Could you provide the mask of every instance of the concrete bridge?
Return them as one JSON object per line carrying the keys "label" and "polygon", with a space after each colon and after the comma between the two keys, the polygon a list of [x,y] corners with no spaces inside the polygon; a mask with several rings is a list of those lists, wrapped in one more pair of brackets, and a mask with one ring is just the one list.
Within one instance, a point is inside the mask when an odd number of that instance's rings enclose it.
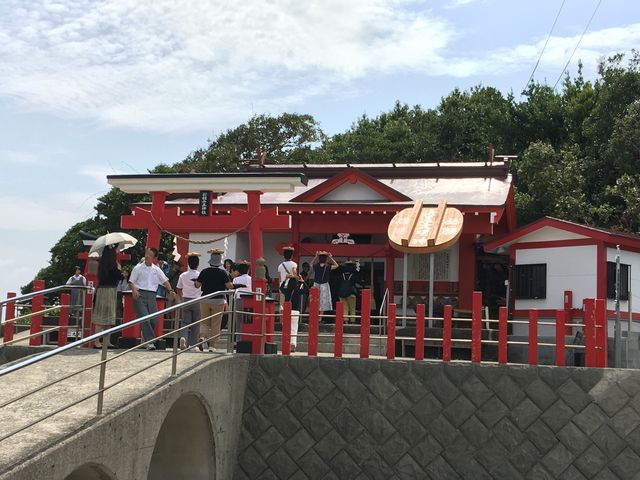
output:
{"label": "concrete bridge", "polygon": [[[0,479],[44,479],[59,480],[100,479],[282,479],[495,478],[635,478],[640,470],[640,373],[629,370],[569,368],[371,359],[189,354],[180,356],[178,375],[167,379],[169,367],[166,362],[107,391],[105,398],[105,414],[95,418],[95,397],[77,405],[0,443]],[[27,424],[35,411],[44,415],[61,403],[96,390],[96,373],[88,371],[14,409],[1,408],[0,434]],[[54,357],[31,372],[5,376],[0,382],[0,402],[69,369],[94,362],[96,353],[88,351]],[[139,352],[114,361],[108,372],[112,381],[159,360],[167,353]]]}

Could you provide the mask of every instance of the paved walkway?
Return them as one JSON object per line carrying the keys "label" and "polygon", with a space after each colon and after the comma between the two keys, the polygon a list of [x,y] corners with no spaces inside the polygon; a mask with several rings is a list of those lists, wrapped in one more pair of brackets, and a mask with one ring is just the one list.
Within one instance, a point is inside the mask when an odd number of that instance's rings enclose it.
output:
{"label": "paved walkway", "polygon": [[[100,358],[99,350],[82,350],[69,352],[28,367],[0,378],[0,438],[44,417],[44,420],[0,442],[0,472],[46,446],[57,443],[96,419],[97,395],[82,402],[82,398],[98,391],[99,369],[96,367],[49,387],[7,406],[2,406],[8,401],[66,375],[97,363]],[[171,367],[170,350],[160,352],[133,351],[108,363],[105,386],[107,386],[163,359],[167,360],[106,391],[104,395],[104,414],[108,413],[144,395],[154,387],[170,379]],[[223,353],[218,354],[187,352],[178,357],[178,375],[195,366],[220,357]],[[109,351],[110,359],[122,351]],[[52,416],[55,411],[68,406],[65,410]]]}

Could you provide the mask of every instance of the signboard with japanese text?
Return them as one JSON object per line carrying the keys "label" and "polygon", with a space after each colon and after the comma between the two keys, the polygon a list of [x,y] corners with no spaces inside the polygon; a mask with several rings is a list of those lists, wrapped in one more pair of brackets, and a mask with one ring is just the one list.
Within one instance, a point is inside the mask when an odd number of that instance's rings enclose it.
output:
{"label": "signboard with japanese text", "polygon": [[201,191],[199,195],[199,215],[203,216],[207,216],[210,214],[211,198],[211,191]]}

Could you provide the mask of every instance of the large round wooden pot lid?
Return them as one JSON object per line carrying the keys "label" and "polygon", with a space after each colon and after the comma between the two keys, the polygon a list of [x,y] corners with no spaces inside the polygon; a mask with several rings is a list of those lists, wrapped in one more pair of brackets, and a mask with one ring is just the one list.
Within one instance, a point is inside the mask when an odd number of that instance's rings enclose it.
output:
{"label": "large round wooden pot lid", "polygon": [[458,209],[451,207],[447,207],[446,201],[441,201],[437,208],[429,207],[423,207],[421,199],[413,207],[405,209],[397,213],[390,222],[388,229],[389,242],[394,249],[407,253],[432,253],[447,249],[458,240],[462,231],[464,217]]}

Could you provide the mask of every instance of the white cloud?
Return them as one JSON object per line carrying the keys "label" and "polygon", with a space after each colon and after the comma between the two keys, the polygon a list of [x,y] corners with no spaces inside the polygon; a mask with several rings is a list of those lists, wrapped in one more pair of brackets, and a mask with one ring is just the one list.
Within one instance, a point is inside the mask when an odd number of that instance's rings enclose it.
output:
{"label": "white cloud", "polygon": [[137,0],[93,1],[12,0],[0,7],[0,56],[9,68],[0,78],[0,94],[11,97],[34,109],[49,111],[62,115],[89,117],[103,124],[166,130],[221,125],[247,116],[253,107],[255,111],[283,110],[310,96],[326,92],[368,73],[414,69],[429,62],[447,43],[452,31],[445,21],[414,10],[415,2],[404,0],[332,0],[321,2],[296,2],[289,0],[231,2],[199,0],[142,2]]}
{"label": "white cloud", "polygon": [[[454,76],[503,75],[532,68],[544,40],[488,52],[478,51],[456,56],[450,53],[453,38],[463,35],[448,20],[435,16],[425,0],[332,0],[309,2],[286,0],[227,2],[220,0],[113,0],[105,3],[88,0],[6,0],[0,4],[0,57],[5,67],[0,78],[0,93],[28,108],[64,116],[88,118],[106,126],[121,126],[160,131],[221,128],[247,118],[253,112],[290,111],[312,96],[349,91],[354,80],[376,73],[419,72],[427,76]],[[625,27],[588,33],[575,57],[588,62],[640,43],[640,23]],[[554,37],[550,41],[542,65],[561,69],[578,37]],[[461,6],[475,0],[451,0],[447,6]]]}
{"label": "white cloud", "polygon": [[476,2],[478,0],[450,0],[450,1],[445,7],[445,8],[450,9],[452,9],[468,5],[469,4]]}
{"label": "white cloud", "polygon": [[[11,232],[12,237],[17,232],[29,233],[48,232],[56,232],[63,233],[76,222],[83,220],[90,216],[92,203],[84,208],[78,208],[77,204],[61,201],[63,198],[47,198],[32,200],[10,196],[0,196],[0,208],[3,220],[0,224],[0,231]],[[62,207],[55,206],[62,205]]]}
{"label": "white cloud", "polygon": [[5,149],[0,149],[0,165],[3,164],[8,163],[20,165],[33,165],[38,164],[42,161],[40,155],[32,152],[26,151],[11,150]]}

